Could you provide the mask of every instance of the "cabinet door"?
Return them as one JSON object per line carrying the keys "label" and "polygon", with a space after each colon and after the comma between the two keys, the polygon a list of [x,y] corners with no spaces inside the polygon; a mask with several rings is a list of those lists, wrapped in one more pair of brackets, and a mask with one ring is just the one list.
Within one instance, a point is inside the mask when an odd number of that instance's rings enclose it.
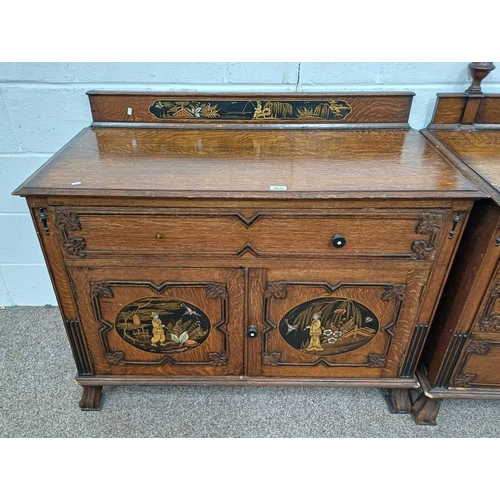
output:
{"label": "cabinet door", "polygon": [[160,268],[147,267],[125,268],[91,268],[73,267],[69,270],[74,285],[84,337],[93,361],[95,374],[104,375],[238,375],[243,373],[243,307],[244,285],[243,272],[239,270]]}
{"label": "cabinet door", "polygon": [[257,327],[257,337],[247,339],[249,350],[248,364],[250,374],[257,376],[360,378],[391,378],[412,375],[417,354],[426,330],[415,325],[421,297],[429,274],[428,269],[397,263],[371,265],[349,264],[338,262],[322,269],[303,269],[252,271],[251,301],[255,314],[249,316]]}

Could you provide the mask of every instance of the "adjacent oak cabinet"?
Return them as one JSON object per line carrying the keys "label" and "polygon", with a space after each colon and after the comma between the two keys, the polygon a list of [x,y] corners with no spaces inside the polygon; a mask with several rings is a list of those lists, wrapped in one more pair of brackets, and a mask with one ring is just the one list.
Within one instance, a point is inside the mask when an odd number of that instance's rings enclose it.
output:
{"label": "adjacent oak cabinet", "polygon": [[470,63],[473,83],[465,93],[439,94],[433,120],[422,133],[472,181],[490,196],[490,200],[477,201],[472,212],[429,336],[418,372],[423,391],[413,407],[414,419],[419,423],[434,424],[443,398],[466,398],[487,399],[500,397],[500,170],[500,94],[483,94],[480,81],[495,67],[490,63]]}
{"label": "adjacent oak cabinet", "polygon": [[26,197],[53,282],[83,391],[80,407],[86,410],[98,409],[103,386],[130,384],[166,385],[171,384],[358,386],[387,388],[394,412],[411,412],[409,389],[418,387],[416,368],[442,289],[474,202],[486,196],[408,123],[413,93],[338,94],[207,95],[89,92],[94,121],[14,192]]}

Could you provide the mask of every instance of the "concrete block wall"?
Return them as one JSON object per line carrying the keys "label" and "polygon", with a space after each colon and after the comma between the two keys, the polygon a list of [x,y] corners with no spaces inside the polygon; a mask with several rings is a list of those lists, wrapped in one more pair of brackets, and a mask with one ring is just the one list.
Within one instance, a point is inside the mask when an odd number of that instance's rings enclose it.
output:
{"label": "concrete block wall", "polygon": [[[415,128],[423,128],[430,120],[437,92],[463,91],[470,82],[466,62],[440,63],[379,63],[375,62],[361,63],[284,63],[0,63],[0,305],[33,305],[56,304],[55,299],[40,249],[24,199],[11,196],[13,190],[79,131],[92,122],[86,92],[91,89],[225,92],[266,91],[289,92],[412,90],[416,93],[409,123]],[[490,74],[483,84],[485,91],[500,92],[500,68]]]}

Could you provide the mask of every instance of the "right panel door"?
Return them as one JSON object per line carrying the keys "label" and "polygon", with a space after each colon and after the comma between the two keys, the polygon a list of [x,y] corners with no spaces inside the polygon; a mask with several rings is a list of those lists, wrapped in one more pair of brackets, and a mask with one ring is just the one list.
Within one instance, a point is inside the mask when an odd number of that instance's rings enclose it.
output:
{"label": "right panel door", "polygon": [[351,263],[347,264],[341,262],[331,263],[325,268],[252,270],[250,298],[252,306],[249,319],[257,328],[257,337],[247,339],[248,353],[247,363],[249,376],[356,378],[396,378],[401,376],[401,368],[412,346],[414,331],[421,335],[415,325],[420,303],[429,274],[429,267],[410,263],[396,262],[369,264]]}

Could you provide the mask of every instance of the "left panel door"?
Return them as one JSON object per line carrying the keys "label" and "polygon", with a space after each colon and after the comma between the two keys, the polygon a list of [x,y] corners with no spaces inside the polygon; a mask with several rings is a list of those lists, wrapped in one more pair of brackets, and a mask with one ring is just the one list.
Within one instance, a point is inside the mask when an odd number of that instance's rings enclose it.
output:
{"label": "left panel door", "polygon": [[244,314],[243,309],[244,287],[244,271],[236,269],[135,267],[120,267],[92,268],[75,266],[68,269],[78,302],[81,323],[96,375],[160,375],[205,376],[238,375],[243,373]]}

